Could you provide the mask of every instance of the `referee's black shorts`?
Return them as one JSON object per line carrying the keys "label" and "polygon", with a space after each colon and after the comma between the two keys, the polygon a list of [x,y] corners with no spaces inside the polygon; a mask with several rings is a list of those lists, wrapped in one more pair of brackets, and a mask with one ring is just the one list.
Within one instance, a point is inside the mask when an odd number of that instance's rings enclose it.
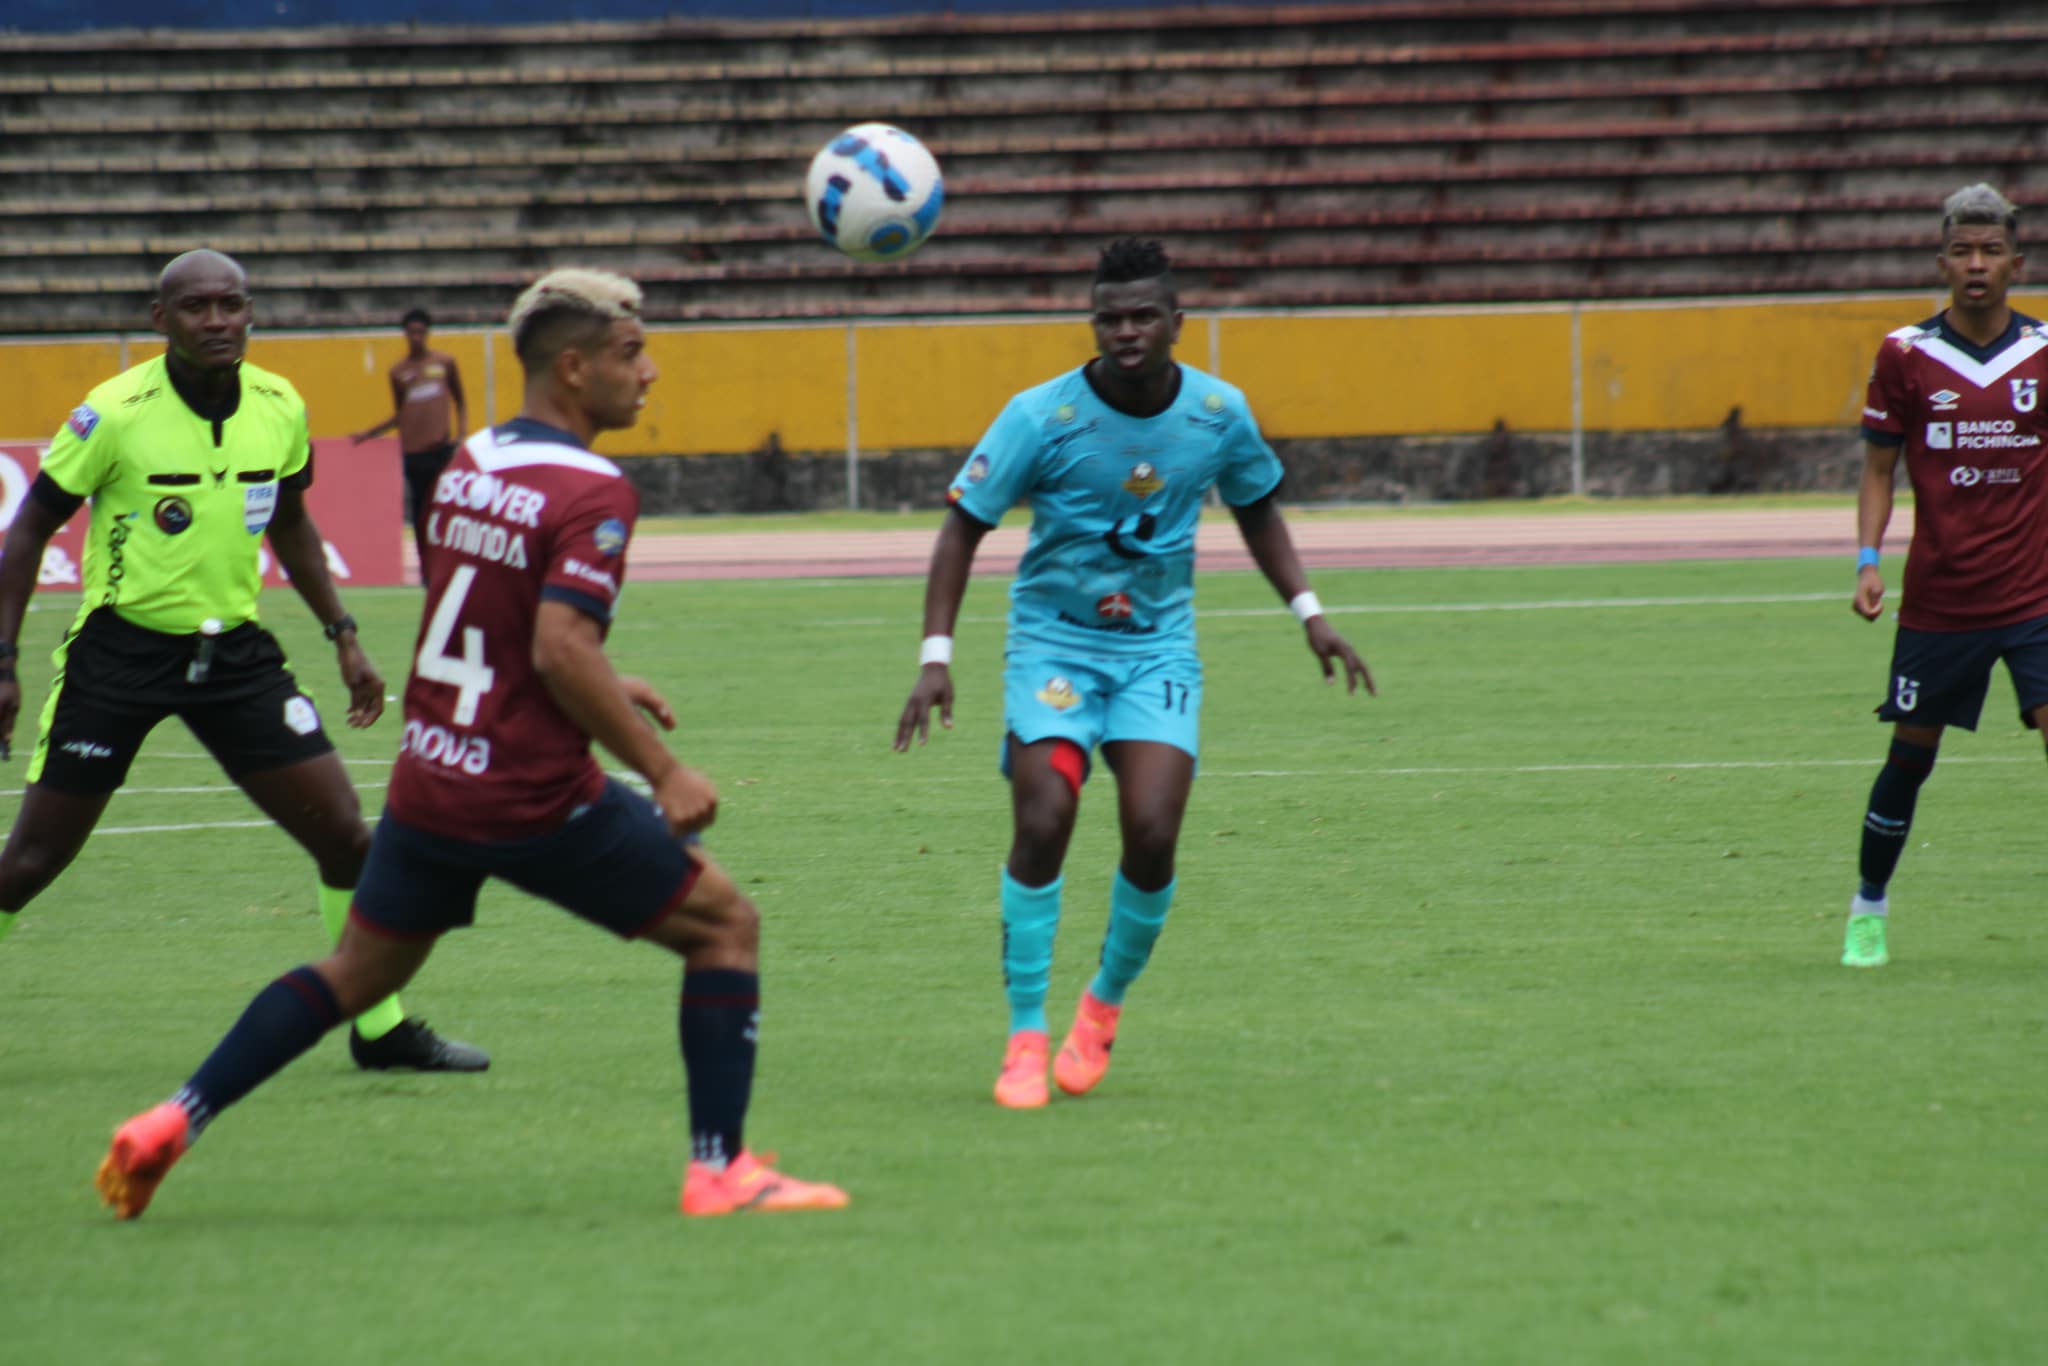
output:
{"label": "referee's black shorts", "polygon": [[90,615],[60,651],[52,692],[43,710],[27,780],[77,795],[105,795],[121,786],[144,739],[167,715],[180,718],[232,779],[290,765],[333,751],[312,701],[299,690],[277,641],[254,621],[216,635],[203,671],[193,669],[203,637],[160,633],[135,625],[104,606]]}

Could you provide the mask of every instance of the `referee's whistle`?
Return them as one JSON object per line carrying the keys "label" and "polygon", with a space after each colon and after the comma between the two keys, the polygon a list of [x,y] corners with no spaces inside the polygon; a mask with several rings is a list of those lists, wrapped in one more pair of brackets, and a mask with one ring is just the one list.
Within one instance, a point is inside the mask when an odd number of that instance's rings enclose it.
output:
{"label": "referee's whistle", "polygon": [[222,624],[218,619],[208,618],[202,622],[199,629],[200,641],[188,666],[186,677],[188,684],[198,685],[207,681],[213,659],[216,639],[222,628]]}

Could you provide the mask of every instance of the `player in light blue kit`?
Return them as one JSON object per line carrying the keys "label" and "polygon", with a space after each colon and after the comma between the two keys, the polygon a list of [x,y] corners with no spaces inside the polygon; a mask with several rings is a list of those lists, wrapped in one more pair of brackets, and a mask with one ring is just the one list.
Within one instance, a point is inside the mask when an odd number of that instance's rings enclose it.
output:
{"label": "player in light blue kit", "polygon": [[928,739],[932,707],[952,726],[951,637],[978,542],[1016,503],[1030,503],[1034,522],[1011,594],[1006,670],[1003,769],[1012,785],[1014,835],[1002,880],[1003,960],[1012,1027],[995,1099],[1011,1109],[1046,1105],[1049,1037],[1045,1005],[1063,882],[1061,872],[1092,750],[1099,744],[1117,780],[1122,852],[1100,964],[1053,1066],[1054,1080],[1071,1096],[1090,1091],[1106,1072],[1125,993],[1145,966],[1175,893],[1175,847],[1196,767],[1203,673],[1195,648],[1192,582],[1197,524],[1207,490],[1218,488],[1259,568],[1298,617],[1328,682],[1342,665],[1348,690],[1375,690],[1367,665],[1321,614],[1274,498],[1284,473],[1237,389],[1172,359],[1182,323],[1166,254],[1158,243],[1125,238],[1103,250],[1094,280],[1092,321],[1099,357],[1011,400],[952,484],[950,513],[934,549],[926,591],[920,674],[899,720],[895,749]]}

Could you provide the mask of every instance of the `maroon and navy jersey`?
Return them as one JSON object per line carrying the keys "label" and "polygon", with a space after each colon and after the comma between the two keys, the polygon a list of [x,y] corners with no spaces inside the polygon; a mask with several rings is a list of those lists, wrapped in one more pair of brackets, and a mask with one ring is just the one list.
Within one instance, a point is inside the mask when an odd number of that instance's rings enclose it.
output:
{"label": "maroon and navy jersey", "polygon": [[624,577],[626,549],[638,511],[638,494],[614,463],[583,448],[571,435],[525,418],[469,437],[439,477],[424,521],[425,606],[404,702],[404,730],[386,801],[390,815],[422,830],[470,840],[519,838],[557,828],[579,806],[594,800],[605,784],[587,735],[559,707],[531,663],[538,610],[543,601],[564,602],[608,627]]}
{"label": "maroon and navy jersey", "polygon": [[2016,313],[2004,336],[1981,348],[1948,327],[1944,315],[1892,332],[1881,346],[1870,378],[1863,417],[1863,436],[1871,444],[1902,448],[1915,496],[1915,523],[1905,573],[1899,623],[1907,628],[1936,631],[1977,630],[2048,615],[2048,414],[2040,404],[2048,376],[2048,328]]}

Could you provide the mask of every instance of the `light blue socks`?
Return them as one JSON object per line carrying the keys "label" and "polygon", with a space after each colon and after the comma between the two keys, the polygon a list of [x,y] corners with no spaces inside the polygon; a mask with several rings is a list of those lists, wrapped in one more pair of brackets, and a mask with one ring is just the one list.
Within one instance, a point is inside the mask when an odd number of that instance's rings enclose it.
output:
{"label": "light blue socks", "polygon": [[1049,1030],[1045,1008],[1059,916],[1063,876],[1039,888],[1027,887],[1013,879],[1005,867],[1001,879],[1004,981],[1011,1012],[1010,1032]]}
{"label": "light blue socks", "polygon": [[1120,1006],[1129,987],[1142,973],[1165,922],[1177,885],[1177,879],[1154,891],[1142,891],[1129,882],[1119,869],[1113,881],[1110,916],[1099,969],[1089,989],[1100,1002]]}

